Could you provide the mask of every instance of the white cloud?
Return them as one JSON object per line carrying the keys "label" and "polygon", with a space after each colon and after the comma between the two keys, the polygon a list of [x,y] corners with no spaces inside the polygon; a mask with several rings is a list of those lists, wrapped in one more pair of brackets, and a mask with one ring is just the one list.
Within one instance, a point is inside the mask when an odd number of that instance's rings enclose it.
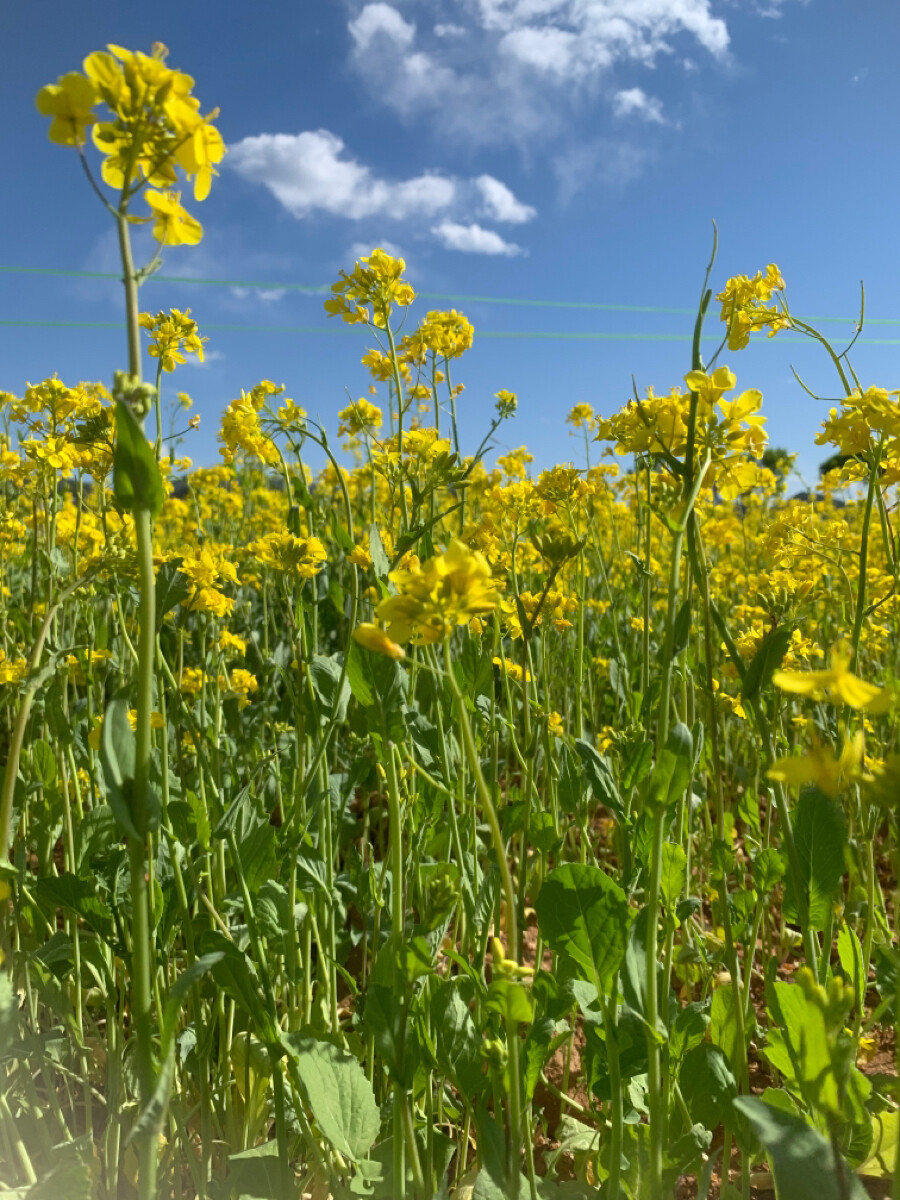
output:
{"label": "white cloud", "polygon": [[185,359],[186,365],[198,369],[205,369],[210,367],[213,363],[224,361],[225,357],[224,353],[219,350],[214,349],[210,350],[205,350],[203,360],[199,360],[195,355],[187,355]]}
{"label": "white cloud", "polygon": [[362,9],[356,18],[350,21],[348,28],[359,51],[366,51],[374,39],[380,36],[388,38],[399,47],[408,47],[415,36],[415,25],[406,21],[396,9],[386,3],[378,2],[368,4]]}
{"label": "white cloud", "polygon": [[277,302],[286,295],[286,288],[264,288],[235,286],[230,289],[232,295],[239,300],[255,298],[267,303]]}
{"label": "white cloud", "polygon": [[392,257],[406,260],[407,256],[397,244],[387,239],[376,239],[369,241],[356,241],[348,248],[347,258],[355,262],[364,257],[368,257],[375,248],[379,248]]}
{"label": "white cloud", "polygon": [[[726,0],[431,0],[416,7],[431,19],[414,24],[389,4],[347,0],[352,14],[349,22],[352,64],[375,98],[409,122],[431,121],[439,138],[449,137],[473,147],[511,142],[527,154],[552,140],[568,142],[598,97],[615,90],[617,68],[634,63],[652,69],[662,57],[699,53],[720,63],[729,61],[729,33],[725,20],[712,11]],[[379,35],[378,53],[370,52],[369,41]]]}
{"label": "white cloud", "polygon": [[[406,180],[394,181],[379,177],[373,170],[350,155],[341,138],[326,129],[292,134],[263,134],[247,137],[232,147],[227,162],[247,180],[264,186],[292,216],[302,219],[321,212],[359,222],[374,217],[382,227],[387,220],[429,223],[442,218],[430,231],[448,248],[491,254],[520,254],[521,247],[505,241],[498,233],[468,221],[478,215],[500,222],[522,224],[536,217],[536,209],[520,201],[505,183],[488,174],[469,180],[426,172]],[[263,301],[280,300],[280,290],[233,288],[235,297],[243,300],[254,294]],[[391,254],[400,253],[384,240],[380,242],[357,241],[352,248],[354,258],[369,253],[377,243]]]}
{"label": "white cloud", "polygon": [[578,38],[572,31],[548,27],[540,28],[527,27],[507,32],[498,43],[500,52],[529,67],[561,77],[571,72],[578,49]]}
{"label": "white cloud", "polygon": [[613,97],[613,111],[617,117],[635,116],[648,122],[660,124],[666,124],[661,103],[658,99],[649,96],[639,87],[633,87],[628,89],[618,91]]}
{"label": "white cloud", "polygon": [[507,242],[495,231],[485,229],[476,223],[466,225],[445,220],[431,230],[442,243],[446,249],[463,252],[491,255],[513,256],[524,252],[517,244]]}
{"label": "white cloud", "polygon": [[321,211],[357,220],[376,215],[386,215],[396,219],[418,216],[432,217],[449,208],[456,196],[457,182],[438,174],[426,173],[404,181],[394,182],[378,178],[370,168],[347,156],[343,140],[326,129],[292,134],[261,134],[245,138],[232,147],[227,161],[246,179],[264,185],[293,216],[300,218]]}
{"label": "white cloud", "polygon": [[481,194],[484,204],[484,212],[493,220],[510,223],[525,223],[537,216],[536,209],[519,201],[506,185],[492,176],[486,174],[476,178],[475,183]]}

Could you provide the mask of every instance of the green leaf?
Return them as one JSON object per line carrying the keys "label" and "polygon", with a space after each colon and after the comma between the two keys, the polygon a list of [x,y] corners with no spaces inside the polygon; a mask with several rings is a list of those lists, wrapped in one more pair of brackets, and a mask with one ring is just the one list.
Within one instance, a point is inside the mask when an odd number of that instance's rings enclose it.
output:
{"label": "green leaf", "polygon": [[343,720],[351,692],[350,686],[343,674],[342,655],[336,654],[331,656],[314,655],[308,666],[310,682],[320,708],[320,718],[323,723],[328,720]]}
{"label": "green leaf", "polygon": [[377,526],[373,524],[369,529],[369,552],[372,562],[373,571],[379,579],[386,579],[391,567],[390,561],[387,555]]}
{"label": "green leaf", "polygon": [[755,887],[762,894],[769,893],[785,876],[785,865],[784,860],[780,852],[773,848],[766,848],[759,851],[752,863],[751,871]]}
{"label": "green leaf", "polygon": [[770,1016],[779,1026],[778,1030],[770,1029],[768,1043],[762,1053],[788,1078],[805,1085],[806,1094],[811,1095],[817,1105],[837,1116],[841,1116],[842,1110],[838,1085],[831,1062],[826,1019],[822,1006],[809,997],[799,984],[777,981],[767,986],[767,1005]]}
{"label": "green leaf", "polygon": [[332,515],[331,526],[331,531],[332,537],[338,547],[346,554],[352,553],[355,548],[355,545],[352,538],[346,529],[338,520],[336,515]]}
{"label": "green leaf", "polygon": [[135,736],[128,719],[129,703],[124,697],[118,697],[110,702],[106,710],[101,731],[100,756],[108,802],[121,833],[135,840],[141,840],[146,831],[139,831],[134,822],[131,794],[134,782],[136,749]]}
{"label": "green leaf", "polygon": [[624,807],[609,764],[605,758],[601,756],[591,743],[583,739],[576,739],[575,748],[581,760],[585,780],[589,785],[596,800],[610,810],[621,822],[624,818]]}
{"label": "green leaf", "polygon": [[663,811],[679,799],[687,787],[693,770],[693,740],[690,729],[681,722],[676,722],[669,733],[664,747],[659,756],[650,778],[647,801],[649,811]]}
{"label": "green leaf", "polygon": [[57,768],[56,757],[52,748],[47,742],[41,739],[37,739],[33,742],[31,750],[32,764],[36,779],[45,787],[52,787],[57,777]]}
{"label": "green leaf", "polygon": [[211,966],[213,978],[218,986],[243,1009],[251,1019],[254,1028],[261,1040],[268,1045],[279,1041],[279,1033],[272,1017],[268,1011],[261,991],[255,966],[247,956],[233,941],[218,930],[208,930],[200,937],[198,946],[203,956],[221,954]]}
{"label": "green leaf", "polygon": [[651,741],[645,740],[636,745],[631,751],[623,768],[621,783],[622,788],[627,791],[636,786],[646,778],[651,772],[653,763],[653,746]]}
{"label": "green leaf", "polygon": [[114,473],[114,490],[116,499],[123,510],[131,513],[148,512],[153,518],[162,510],[165,495],[162,478],[154,453],[133,413],[126,403],[120,399],[116,401],[116,442],[113,461]]}
{"label": "green leaf", "polygon": [[336,1151],[355,1162],[366,1156],[378,1134],[380,1126],[380,1114],[371,1085],[360,1064],[354,1056],[328,1042],[290,1033],[282,1035],[282,1043],[290,1056],[303,1087],[308,1105],[318,1128]]}
{"label": "green leaf", "polygon": [[4,1060],[10,1048],[17,1040],[17,1024],[18,1002],[10,978],[3,972],[0,976],[0,1061]]}
{"label": "green leaf", "polygon": [[733,1070],[737,1070],[739,1035],[735,1004],[741,1002],[732,983],[715,989],[712,999],[709,1032],[712,1044],[722,1050]]}
{"label": "green leaf", "polygon": [[727,1059],[720,1049],[704,1041],[688,1052],[684,1059],[679,1075],[679,1084],[692,1118],[710,1130],[715,1130],[719,1124],[733,1130],[738,1123],[731,1104],[738,1094],[736,1081]]}
{"label": "green leaf", "polygon": [[170,561],[159,566],[156,577],[156,619],[157,631],[161,629],[165,616],[190,596],[192,589],[190,582],[180,571],[176,562]]}
{"label": "green leaf", "polygon": [[93,861],[105,856],[111,847],[117,843],[121,836],[112,810],[108,804],[99,804],[84,815],[75,830],[75,865],[77,873],[84,874],[89,870]]}
{"label": "green leaf", "polygon": [[685,885],[687,858],[685,851],[678,843],[665,842],[662,848],[662,866],[660,882],[661,890],[667,906],[670,908],[675,904]]}
{"label": "green leaf", "polygon": [[486,1001],[486,1007],[498,1012],[508,1021],[521,1024],[530,1023],[533,1018],[533,1006],[529,993],[521,983],[498,975],[491,981]]}
{"label": "green leaf", "polygon": [[[847,844],[846,822],[840,800],[826,795],[815,788],[803,788],[794,816],[794,835],[798,854],[802,884],[808,896],[810,926],[820,932],[826,928],[845,870],[845,855]],[[798,911],[793,879],[788,875],[784,898],[784,911],[789,920],[796,920]]]}
{"label": "green leaf", "polygon": [[482,1042],[467,1004],[463,1000],[458,979],[444,981],[436,989],[431,1001],[431,1015],[435,1049],[439,1067],[453,1082],[463,1097],[470,1098],[489,1082],[482,1069],[481,1048]]}
{"label": "green leaf", "polygon": [[626,894],[600,868],[578,864],[566,864],[551,872],[546,878],[536,901],[536,909],[542,937],[552,949],[573,959],[584,972],[584,977],[596,986],[599,994],[609,993],[625,954],[631,918]]}
{"label": "green leaf", "polygon": [[878,1114],[873,1114],[871,1118],[874,1137],[871,1149],[866,1159],[858,1169],[859,1173],[865,1176],[887,1178],[892,1179],[897,1168],[898,1148],[898,1135],[900,1135],[900,1110],[887,1110]]}
{"label": "green leaf", "polygon": [[253,1200],[282,1200],[282,1175],[276,1140],[272,1140],[245,1151],[230,1155],[228,1160],[229,1164],[228,1181],[231,1196],[241,1198],[249,1197]]}
{"label": "green leaf", "polygon": [[742,697],[746,700],[752,700],[769,682],[775,670],[779,668],[790,645],[793,631],[791,625],[780,625],[769,631],[762,639],[744,675],[741,689]]}
{"label": "green leaf", "polygon": [[744,1096],[733,1100],[733,1106],[749,1120],[757,1137],[766,1150],[774,1176],[777,1200],[867,1200],[867,1193],[847,1164],[842,1162],[843,1188],[839,1178],[831,1144],[801,1118],[775,1108],[756,1098]]}
{"label": "green leaf", "polygon": [[862,949],[858,938],[854,931],[845,925],[838,934],[837,945],[839,960],[844,973],[854,989],[856,1009],[861,1012],[863,1007],[865,991],[865,970]]}
{"label": "green leaf", "polygon": [[109,906],[98,896],[98,883],[94,878],[84,879],[68,872],[56,876],[45,876],[39,879],[33,888],[33,896],[39,905],[50,909],[63,908],[81,919],[108,944],[115,944],[114,928]]}

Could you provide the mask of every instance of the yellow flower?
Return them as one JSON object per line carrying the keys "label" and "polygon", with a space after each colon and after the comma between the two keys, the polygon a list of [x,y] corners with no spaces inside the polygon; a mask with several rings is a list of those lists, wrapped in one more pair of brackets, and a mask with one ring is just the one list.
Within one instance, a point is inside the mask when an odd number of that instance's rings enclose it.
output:
{"label": "yellow flower", "polygon": [[203,233],[202,225],[180,204],[180,193],[169,191],[164,192],[148,189],[146,193],[146,199],[154,214],[153,236],[161,243],[167,245],[195,245],[202,239]]}
{"label": "yellow flower", "polygon": [[[162,714],[157,711],[152,711],[150,718],[151,729],[160,729],[165,728],[165,721]],[[130,709],[127,715],[132,731],[136,733],[138,713],[136,709]]]}
{"label": "yellow flower", "polygon": [[851,740],[845,742],[839,756],[835,756],[830,746],[814,745],[805,756],[790,756],[776,760],[767,773],[767,778],[785,783],[789,786],[801,786],[811,783],[830,796],[836,796],[854,779],[872,779],[863,769],[864,757],[864,735],[858,731]]}
{"label": "yellow flower", "polygon": [[388,625],[388,636],[401,643],[411,640],[419,644],[435,643],[446,637],[455,626],[468,623],[472,617],[493,610],[497,603],[497,588],[491,577],[491,570],[483,555],[455,539],[444,554],[437,555],[420,565],[416,562],[389,574],[399,593],[384,599],[377,607],[377,616]]}
{"label": "yellow flower", "polygon": [[887,712],[892,705],[892,696],[883,689],[859,679],[849,671],[851,655],[847,647],[839,646],[832,652],[830,669],[805,672],[776,671],[773,675],[773,683],[784,691],[821,700],[827,696],[834,704],[846,704],[855,709],[876,712]]}
{"label": "yellow flower", "polygon": [[48,134],[50,140],[60,145],[81,146],[85,140],[85,129],[97,121],[92,111],[99,98],[91,80],[77,72],[71,72],[59,78],[58,83],[48,85],[41,89],[36,98],[36,106],[41,114],[53,118]]}
{"label": "yellow flower", "polygon": [[353,637],[355,641],[369,650],[381,654],[398,661],[404,659],[406,655],[402,647],[392,640],[384,629],[372,623],[361,623],[353,632]]}

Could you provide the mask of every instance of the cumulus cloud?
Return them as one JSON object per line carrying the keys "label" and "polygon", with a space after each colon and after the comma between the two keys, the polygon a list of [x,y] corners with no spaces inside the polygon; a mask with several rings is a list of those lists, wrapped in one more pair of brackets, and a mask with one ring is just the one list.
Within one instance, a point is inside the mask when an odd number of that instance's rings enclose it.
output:
{"label": "cumulus cloud", "polygon": [[495,231],[486,229],[475,223],[466,225],[447,220],[440,223],[431,230],[447,250],[490,255],[514,256],[523,253],[522,247],[506,241]]}
{"label": "cumulus cloud", "polygon": [[362,52],[367,51],[373,40],[380,36],[388,39],[400,48],[409,46],[415,36],[415,25],[406,21],[398,11],[385,2],[366,4],[357,17],[349,22],[348,28],[358,50]]}
{"label": "cumulus cloud", "polygon": [[[513,255],[521,252],[520,246],[507,242],[497,233],[471,221],[475,216],[509,224],[523,224],[535,218],[537,209],[520,201],[506,184],[487,173],[470,180],[428,171],[403,181],[384,178],[349,153],[342,139],[327,129],[290,134],[260,134],[243,139],[232,147],[227,161],[243,178],[266,188],[291,215],[299,219],[325,214],[358,222],[375,217],[376,228],[390,221],[403,221],[422,231],[428,228],[445,248],[480,253]],[[354,257],[369,253],[375,243],[357,241],[353,247]],[[281,299],[276,291],[256,290],[257,298],[270,301]],[[246,299],[251,293],[245,289],[233,289],[237,298]],[[397,251],[384,240],[378,243],[391,254]]]}
{"label": "cumulus cloud", "polygon": [[303,218],[317,211],[343,216],[355,220],[378,215],[401,219],[414,216],[432,217],[449,208],[457,195],[456,181],[435,173],[425,173],[407,180],[391,181],[377,177],[371,169],[346,154],[343,140],[327,129],[290,134],[261,134],[245,138],[232,147],[228,161],[245,179],[264,185],[293,216]]}
{"label": "cumulus cloud", "polygon": [[[663,57],[698,51],[717,61],[727,61],[730,37],[725,20],[711,11],[714,0],[433,0],[427,10],[434,24],[411,22],[392,4],[348,0],[353,14],[349,22],[352,64],[377,98],[411,121],[429,113],[441,131],[473,144],[512,141],[528,146],[537,133],[547,139],[572,125],[571,116],[590,105],[600,91],[608,91],[618,68],[632,63],[651,68]],[[370,53],[371,42],[378,36],[378,53]]]}
{"label": "cumulus cloud", "polygon": [[613,110],[616,116],[621,117],[635,116],[645,121],[660,124],[666,124],[661,103],[658,99],[649,96],[639,87],[633,87],[628,89],[618,91],[613,97]]}
{"label": "cumulus cloud", "polygon": [[273,303],[282,299],[286,294],[286,288],[262,288],[239,286],[235,286],[230,289],[232,295],[239,300],[244,300],[250,298],[255,298],[267,303]]}
{"label": "cumulus cloud", "polygon": [[510,223],[524,223],[534,219],[537,209],[519,201],[513,193],[504,183],[485,173],[473,181],[482,195],[484,214],[496,221]]}

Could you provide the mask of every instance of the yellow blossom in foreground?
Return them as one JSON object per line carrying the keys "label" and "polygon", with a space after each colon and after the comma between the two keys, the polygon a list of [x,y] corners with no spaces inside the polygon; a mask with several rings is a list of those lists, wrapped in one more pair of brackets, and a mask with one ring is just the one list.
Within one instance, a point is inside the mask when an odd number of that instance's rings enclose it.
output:
{"label": "yellow blossom in foreground", "polygon": [[372,623],[365,622],[360,624],[353,632],[353,637],[355,641],[369,650],[381,654],[398,661],[406,657],[404,649],[390,638],[384,629]]}
{"label": "yellow blossom in foreground", "polygon": [[398,590],[398,594],[388,597],[379,604],[376,611],[379,619],[387,623],[390,638],[400,643],[412,640],[418,644],[428,644],[442,640],[458,625],[467,624],[473,616],[492,611],[497,605],[497,587],[492,578],[490,567],[482,554],[455,539],[445,553],[437,555],[420,565],[416,562],[390,573],[390,578]]}
{"label": "yellow blossom in foreground", "polygon": [[844,743],[840,755],[836,756],[830,746],[816,745],[804,756],[789,756],[776,760],[767,773],[769,779],[800,787],[811,783],[830,796],[837,796],[852,780],[873,778],[864,771],[864,735],[859,731],[852,739]]}
{"label": "yellow blossom in foreground", "polygon": [[154,219],[153,236],[159,242],[166,245],[195,245],[202,239],[203,231],[201,224],[180,204],[180,192],[160,192],[149,188],[146,193],[146,201],[153,211]]}
{"label": "yellow blossom in foreground", "polygon": [[[165,728],[165,721],[161,713],[155,710],[151,712],[150,723],[152,729],[160,729]],[[129,723],[133,732],[137,731],[137,722],[138,714],[136,709],[130,709],[127,714]]]}
{"label": "yellow blossom in foreground", "polygon": [[0,686],[17,682],[24,677],[27,671],[27,663],[25,659],[19,659],[11,660],[7,658],[5,652],[0,648]]}
{"label": "yellow blossom in foreground", "polygon": [[772,678],[776,686],[785,691],[819,700],[826,698],[837,704],[846,704],[855,709],[876,712],[887,712],[892,704],[892,697],[885,690],[860,679],[849,671],[851,656],[847,647],[840,646],[832,652],[830,669],[805,672],[777,671]]}

